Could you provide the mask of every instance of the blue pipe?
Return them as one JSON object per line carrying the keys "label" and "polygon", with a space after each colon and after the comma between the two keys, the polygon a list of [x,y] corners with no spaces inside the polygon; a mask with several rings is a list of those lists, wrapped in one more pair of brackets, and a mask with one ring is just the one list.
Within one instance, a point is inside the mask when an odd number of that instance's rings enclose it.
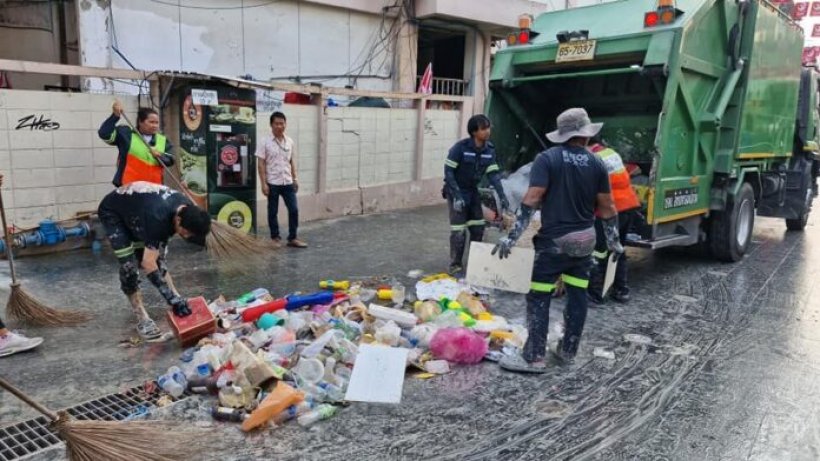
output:
{"label": "blue pipe", "polygon": [[[87,223],[83,222],[71,227],[64,227],[49,219],[40,222],[37,229],[20,234],[15,235],[13,245],[18,248],[26,248],[32,246],[49,246],[56,245],[65,241],[69,238],[73,238],[77,237],[82,238],[87,237],[90,233],[90,227]],[[5,239],[0,242],[0,253],[6,253],[6,248]]]}

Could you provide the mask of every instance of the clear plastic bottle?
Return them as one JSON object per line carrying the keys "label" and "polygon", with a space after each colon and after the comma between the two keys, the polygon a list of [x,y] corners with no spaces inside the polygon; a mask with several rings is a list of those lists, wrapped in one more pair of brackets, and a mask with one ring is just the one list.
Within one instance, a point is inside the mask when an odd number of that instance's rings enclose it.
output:
{"label": "clear plastic bottle", "polygon": [[274,417],[272,421],[276,424],[279,425],[298,417],[311,411],[316,405],[315,401],[311,399],[303,401],[296,405],[291,406]]}
{"label": "clear plastic bottle", "polygon": [[157,382],[160,387],[167,393],[173,397],[176,398],[180,397],[185,391],[185,387],[179,382],[174,378],[174,373],[169,370],[169,372],[159,377]]}
{"label": "clear plastic bottle", "polygon": [[315,409],[298,417],[298,423],[302,426],[308,426],[313,424],[318,421],[328,419],[334,415],[336,411],[336,407],[331,405],[324,404],[319,406]]}

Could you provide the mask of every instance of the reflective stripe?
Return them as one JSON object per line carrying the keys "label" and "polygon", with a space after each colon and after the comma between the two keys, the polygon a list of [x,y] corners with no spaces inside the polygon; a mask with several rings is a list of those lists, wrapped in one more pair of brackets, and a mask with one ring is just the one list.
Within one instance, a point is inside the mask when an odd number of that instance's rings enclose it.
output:
{"label": "reflective stripe", "polygon": [[497,171],[499,171],[499,166],[496,164],[492,164],[487,168],[486,172],[489,173]]}
{"label": "reflective stripe", "polygon": [[554,291],[556,287],[555,284],[537,282],[533,281],[531,284],[531,290],[537,292],[550,293]]}
{"label": "reflective stripe", "polygon": [[466,226],[470,227],[471,226],[484,226],[486,223],[486,221],[482,219],[483,220],[473,220],[467,221]]}
{"label": "reflective stripe", "polygon": [[467,227],[466,223],[461,225],[451,225],[451,231],[462,231],[466,229]]}
{"label": "reflective stripe", "polygon": [[608,252],[604,251],[603,252],[593,251],[592,256],[598,259],[606,259],[608,256]]}
{"label": "reflective stripe", "polygon": [[565,274],[562,274],[561,278],[568,285],[584,289],[588,288],[589,281]]}
{"label": "reflective stripe", "polygon": [[114,145],[116,143],[116,139],[117,133],[116,128],[112,133],[110,137],[103,141],[110,145]]}
{"label": "reflective stripe", "polygon": [[120,258],[132,255],[134,251],[133,245],[128,245],[130,246],[118,250],[114,250],[114,253],[117,258]]}
{"label": "reflective stripe", "polygon": [[144,249],[145,247],[145,246],[144,242],[133,242],[133,244],[132,245],[135,250],[140,249]]}
{"label": "reflective stripe", "polygon": [[459,164],[456,162],[452,160],[446,159],[445,162],[445,166],[447,166],[453,168],[457,168]]}

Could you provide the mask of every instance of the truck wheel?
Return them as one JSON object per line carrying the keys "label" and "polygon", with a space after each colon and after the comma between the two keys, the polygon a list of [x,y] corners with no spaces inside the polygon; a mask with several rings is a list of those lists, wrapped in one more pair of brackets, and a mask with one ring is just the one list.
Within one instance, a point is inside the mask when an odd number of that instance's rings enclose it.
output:
{"label": "truck wheel", "polygon": [[805,199],[802,210],[798,218],[792,219],[785,219],[788,231],[803,231],[807,225],[812,203],[812,199],[814,195],[812,188],[812,179],[811,172],[807,167],[803,180]]}
{"label": "truck wheel", "polygon": [[722,261],[729,262],[739,261],[745,253],[751,240],[754,223],[755,209],[753,188],[745,182],[734,197],[730,199],[725,210],[713,213],[711,220],[709,236],[710,242],[710,248],[713,256]]}

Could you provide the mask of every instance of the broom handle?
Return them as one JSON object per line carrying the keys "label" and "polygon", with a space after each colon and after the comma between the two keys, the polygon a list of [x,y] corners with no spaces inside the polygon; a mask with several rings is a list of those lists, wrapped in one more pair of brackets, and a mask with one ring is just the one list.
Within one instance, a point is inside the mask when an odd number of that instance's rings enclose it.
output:
{"label": "broom handle", "polygon": [[8,228],[4,204],[2,197],[2,193],[0,193],[0,218],[2,218],[2,223],[4,231],[4,237],[6,245],[6,252],[9,263],[12,280],[12,285],[18,284],[14,264],[12,241]]}
{"label": "broom handle", "polygon": [[[158,163],[163,167],[165,171],[174,182],[181,191],[187,195],[189,199],[196,203],[193,196],[186,187],[183,187],[181,180],[177,178],[175,174],[165,163],[158,159]],[[139,133],[138,131],[131,122],[125,113],[123,112],[121,116],[132,131]],[[149,151],[153,148],[144,140],[140,134],[138,137],[139,139]]]}
{"label": "broom handle", "polygon": [[1,387],[15,396],[19,399],[27,404],[53,421],[55,421],[59,419],[58,415],[44,406],[37,402],[7,381],[4,378],[0,377],[0,387]]}

